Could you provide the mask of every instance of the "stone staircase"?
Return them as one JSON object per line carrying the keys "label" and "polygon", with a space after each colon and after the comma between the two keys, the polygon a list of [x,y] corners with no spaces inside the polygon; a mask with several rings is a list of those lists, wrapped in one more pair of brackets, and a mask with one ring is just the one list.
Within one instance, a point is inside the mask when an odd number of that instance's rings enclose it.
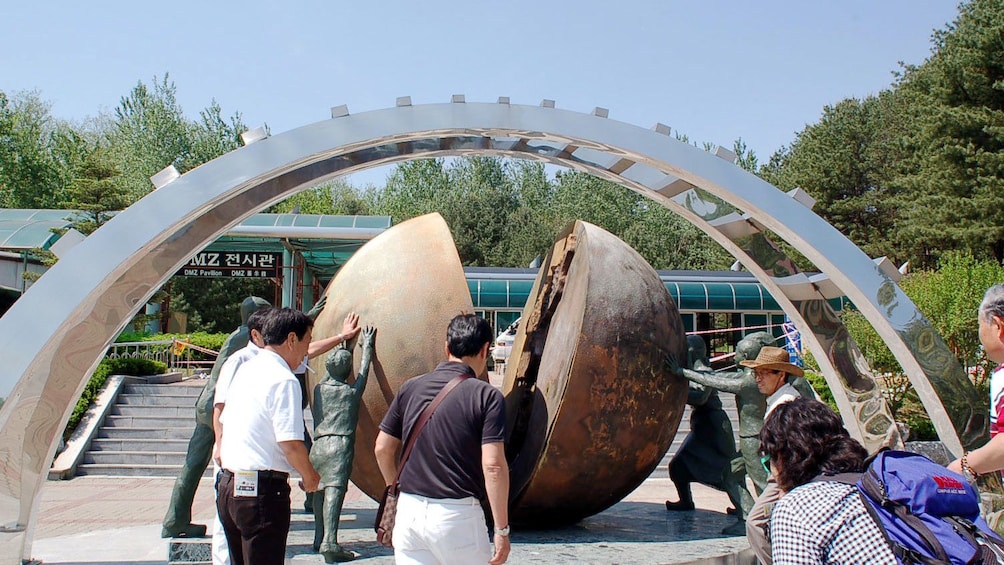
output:
{"label": "stone staircase", "polygon": [[[126,384],[113,405],[77,469],[77,475],[176,477],[182,468],[188,444],[195,426],[195,403],[205,384],[202,378],[170,384]],[[211,476],[211,465],[204,476]]]}

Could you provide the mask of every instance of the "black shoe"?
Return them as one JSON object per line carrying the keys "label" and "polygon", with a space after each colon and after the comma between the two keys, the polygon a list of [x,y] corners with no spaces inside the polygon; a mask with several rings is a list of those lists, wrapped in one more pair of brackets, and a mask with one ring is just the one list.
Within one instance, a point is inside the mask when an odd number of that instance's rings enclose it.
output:
{"label": "black shoe", "polygon": [[665,504],[667,511],[691,511],[695,510],[695,506],[693,502],[687,503],[681,502],[676,502],[666,501]]}

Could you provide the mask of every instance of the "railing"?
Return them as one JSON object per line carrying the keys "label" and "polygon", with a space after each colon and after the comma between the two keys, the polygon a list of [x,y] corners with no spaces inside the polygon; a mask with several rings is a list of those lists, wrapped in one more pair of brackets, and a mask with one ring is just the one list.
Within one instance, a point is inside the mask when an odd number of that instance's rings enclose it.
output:
{"label": "railing", "polygon": [[[110,344],[106,358],[140,358],[164,362],[170,370],[180,370],[188,375],[203,370],[209,372],[219,352],[180,340],[179,339],[133,342],[122,342]],[[194,351],[213,357],[213,359],[194,359]]]}

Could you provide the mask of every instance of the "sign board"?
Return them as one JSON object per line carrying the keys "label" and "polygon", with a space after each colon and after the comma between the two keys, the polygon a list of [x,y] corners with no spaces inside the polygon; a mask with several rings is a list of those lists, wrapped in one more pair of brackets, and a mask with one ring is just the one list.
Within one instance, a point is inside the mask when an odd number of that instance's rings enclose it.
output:
{"label": "sign board", "polygon": [[215,278],[222,277],[249,278],[273,278],[278,276],[282,261],[282,253],[276,253],[245,251],[234,251],[226,252],[204,251],[195,255],[177,274],[182,276]]}

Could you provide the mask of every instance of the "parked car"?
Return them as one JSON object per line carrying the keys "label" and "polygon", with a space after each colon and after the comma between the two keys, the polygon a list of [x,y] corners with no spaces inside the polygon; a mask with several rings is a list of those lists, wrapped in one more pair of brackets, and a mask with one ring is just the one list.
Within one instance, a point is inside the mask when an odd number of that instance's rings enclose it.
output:
{"label": "parked car", "polygon": [[510,355],[520,319],[517,319],[498,335],[494,343],[494,347],[492,351],[492,357],[495,363],[505,363]]}

